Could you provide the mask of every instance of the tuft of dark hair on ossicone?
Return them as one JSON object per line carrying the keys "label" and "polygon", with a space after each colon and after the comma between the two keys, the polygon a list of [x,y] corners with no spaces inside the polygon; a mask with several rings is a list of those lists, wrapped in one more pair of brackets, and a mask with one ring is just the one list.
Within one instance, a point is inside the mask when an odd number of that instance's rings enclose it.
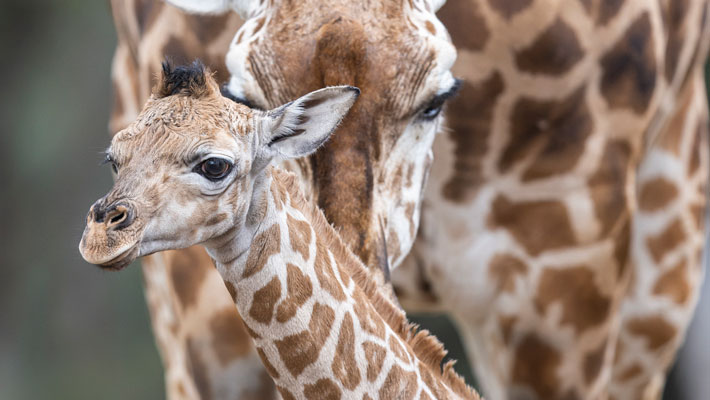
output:
{"label": "tuft of dark hair on ossicone", "polygon": [[162,75],[154,92],[155,96],[160,98],[178,94],[199,97],[207,94],[210,90],[207,80],[207,75],[210,73],[199,59],[194,61],[190,64],[173,67],[167,59],[162,64]]}

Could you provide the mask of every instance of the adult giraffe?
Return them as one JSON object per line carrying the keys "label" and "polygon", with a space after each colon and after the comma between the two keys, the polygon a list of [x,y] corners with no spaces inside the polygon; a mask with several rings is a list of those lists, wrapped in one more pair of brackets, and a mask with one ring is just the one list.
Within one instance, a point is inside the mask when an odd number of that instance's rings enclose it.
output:
{"label": "adult giraffe", "polygon": [[[280,53],[279,63],[266,63],[262,52],[240,52],[247,59],[228,62],[232,75],[227,91],[244,103],[245,87],[251,106],[268,109],[326,85],[348,84],[360,86],[363,93],[335,136],[310,159],[288,165],[299,174],[307,195],[320,206],[353,251],[372,268],[372,277],[383,288],[389,277],[389,265],[399,264],[413,243],[418,224],[421,193],[431,160],[431,148],[443,103],[458,87],[449,70],[456,56],[445,30],[431,11],[434,5],[427,2],[372,2],[366,7],[345,1],[331,4],[328,13],[303,17],[318,4],[314,1],[298,9],[266,8],[256,2],[242,14],[249,17],[232,44],[238,48],[256,41]],[[150,258],[144,268],[147,295],[156,335],[166,367],[166,385],[169,397],[247,396],[264,389],[257,378],[262,370],[237,318],[229,296],[210,263],[196,248],[186,253],[171,253]],[[149,49],[160,49],[180,61],[205,54],[197,45],[203,39],[209,61],[213,59],[210,51],[222,37],[219,28],[232,27],[232,20],[179,17],[171,6],[143,2],[130,5],[115,2],[114,6],[118,29],[129,33],[120,39],[113,73],[120,104],[130,101],[139,105],[119,107],[113,121],[129,121],[132,115],[124,110],[137,110],[144,95],[134,89],[136,81],[146,82],[159,63]],[[286,35],[296,23],[303,33],[287,42],[267,35]],[[145,24],[133,30],[131,17]],[[186,30],[195,31],[184,38],[174,36]],[[142,77],[124,73],[136,69],[136,63]],[[369,34],[379,26],[389,27],[375,35]],[[145,13],[136,18],[136,9]],[[249,79],[237,82],[247,74]],[[213,3],[197,3],[203,7]]]}
{"label": "adult giraffe", "polygon": [[[612,395],[622,398],[658,397],[665,374],[692,315],[701,274],[699,269],[707,160],[703,151],[706,114],[700,67],[705,54],[705,1],[633,2],[498,0],[450,0],[440,13],[461,55],[453,70],[468,81],[449,112],[451,130],[435,143],[436,163],[428,190],[422,234],[412,258],[393,274],[405,306],[433,306],[451,312],[458,320],[486,391],[493,398],[531,395],[546,398],[602,395],[610,381]],[[284,47],[258,53],[260,60],[278,58]],[[311,14],[329,11],[317,7],[306,10]],[[690,185],[677,184],[691,174]],[[281,38],[286,44],[289,31],[283,29]],[[276,21],[267,21],[270,35]],[[301,27],[293,18],[291,27]]]}
{"label": "adult giraffe", "polygon": [[392,276],[405,308],[436,305],[456,317],[485,395],[491,398],[587,398],[646,399],[659,398],[669,368],[693,314],[701,281],[707,177],[707,109],[703,71],[708,40],[705,1],[491,1],[450,1],[438,14],[451,33],[459,54],[454,72],[465,80],[462,91],[449,110],[447,122],[451,130],[438,138],[434,146],[435,160],[425,197],[419,238],[410,257]]}

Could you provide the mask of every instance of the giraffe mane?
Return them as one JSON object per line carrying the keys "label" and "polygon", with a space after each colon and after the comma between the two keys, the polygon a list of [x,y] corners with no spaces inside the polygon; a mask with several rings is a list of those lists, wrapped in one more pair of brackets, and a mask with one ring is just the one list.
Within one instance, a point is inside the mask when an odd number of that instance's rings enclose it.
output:
{"label": "giraffe mane", "polygon": [[198,59],[187,65],[172,66],[169,60],[162,61],[162,70],[156,86],[153,91],[154,97],[161,98],[179,94],[194,97],[203,97],[214,92],[212,86],[217,84],[212,76],[212,72]]}
{"label": "giraffe mane", "polygon": [[443,358],[448,354],[442,343],[426,329],[420,330],[418,325],[408,321],[404,312],[389,299],[380,292],[379,288],[364,265],[347,247],[342,241],[333,226],[328,222],[323,213],[316,205],[306,199],[302,193],[296,175],[279,168],[273,167],[273,173],[274,179],[284,186],[293,200],[292,204],[307,204],[301,210],[309,218],[318,238],[323,238],[328,249],[333,252],[337,259],[346,260],[343,266],[371,303],[376,311],[401,339],[405,341],[412,349],[417,358],[428,368],[433,375],[439,377],[450,389],[463,398],[480,399],[478,393],[466,384],[463,378],[454,371],[455,360],[451,360],[442,365]]}

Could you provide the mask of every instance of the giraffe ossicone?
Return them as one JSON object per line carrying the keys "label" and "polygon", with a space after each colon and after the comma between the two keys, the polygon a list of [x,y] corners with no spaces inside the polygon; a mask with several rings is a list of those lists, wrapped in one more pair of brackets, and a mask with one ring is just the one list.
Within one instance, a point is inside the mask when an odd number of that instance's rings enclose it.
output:
{"label": "giraffe ossicone", "polygon": [[308,202],[300,192],[296,178],[270,165],[272,159],[302,157],[318,149],[328,138],[356,100],[360,91],[350,86],[329,87],[311,93],[271,111],[256,111],[221,96],[216,82],[198,62],[189,67],[164,66],[162,78],[138,119],[114,138],[106,156],[118,171],[113,189],[91,207],[79,250],[87,261],[118,270],[139,255],[203,244],[214,261],[240,312],[266,369],[284,398],[387,398],[475,399],[479,396],[454,372],[451,363],[440,366],[445,352],[442,345],[425,331],[416,332],[403,313],[377,286],[360,260],[349,251],[318,208]]}

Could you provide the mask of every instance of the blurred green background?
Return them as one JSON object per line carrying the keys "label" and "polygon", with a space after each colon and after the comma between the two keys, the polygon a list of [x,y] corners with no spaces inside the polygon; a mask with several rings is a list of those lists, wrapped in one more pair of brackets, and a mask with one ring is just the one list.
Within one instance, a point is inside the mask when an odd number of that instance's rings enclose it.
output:
{"label": "blurred green background", "polygon": [[[107,1],[71,0],[49,2],[4,0],[0,5],[0,40],[3,58],[0,64],[4,81],[0,88],[0,296],[0,399],[164,399],[162,370],[151,332],[143,295],[140,269],[135,265],[119,273],[106,273],[83,262],[77,249],[86,213],[93,200],[104,194],[111,185],[109,167],[99,167],[100,153],[109,143],[107,124],[111,102],[110,63],[116,39]],[[666,399],[702,399],[710,394],[710,351],[706,342],[710,334],[710,304],[707,287],[680,364],[674,371]],[[422,318],[421,322],[435,327],[440,336],[450,336],[451,327],[434,318]],[[462,357],[457,349],[461,345],[444,337],[454,357]]]}

